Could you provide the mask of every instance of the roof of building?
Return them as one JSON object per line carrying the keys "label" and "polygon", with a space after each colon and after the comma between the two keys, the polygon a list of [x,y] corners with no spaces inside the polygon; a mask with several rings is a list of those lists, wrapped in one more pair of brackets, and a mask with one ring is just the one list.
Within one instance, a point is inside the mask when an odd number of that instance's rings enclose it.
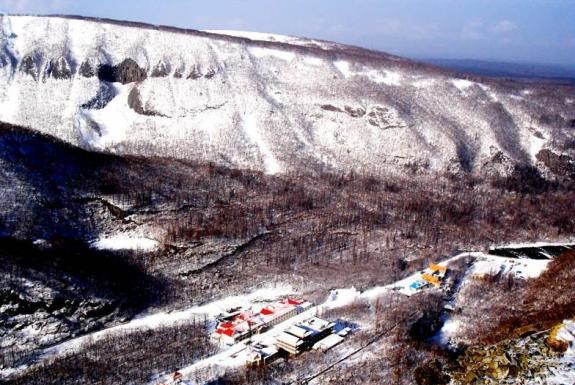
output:
{"label": "roof of building", "polygon": [[243,335],[251,330],[256,329],[283,317],[292,312],[296,312],[298,307],[309,303],[307,302],[291,298],[286,299],[267,304],[258,309],[258,307],[254,307],[242,311],[238,311],[230,317],[221,320],[216,329],[215,333],[219,335],[224,335],[230,337],[238,335]]}
{"label": "roof of building", "polygon": [[291,334],[299,338],[304,339],[314,333],[313,331],[303,328],[297,325],[293,325],[287,329],[286,332]]}
{"label": "roof of building", "polygon": [[297,325],[298,326],[305,329],[310,330],[314,332],[322,332],[334,326],[332,322],[313,316],[305,320]]}
{"label": "roof of building", "polygon": [[436,276],[431,275],[427,273],[423,273],[421,276],[422,279],[436,286],[440,286],[440,281],[438,277]]}
{"label": "roof of building", "polygon": [[447,267],[442,265],[436,264],[431,263],[429,266],[429,269],[432,271],[445,272],[447,271]]}
{"label": "roof of building", "polygon": [[318,350],[316,349],[326,350],[330,349],[337,345],[343,341],[344,341],[344,338],[338,335],[334,334],[331,334],[314,344],[313,349]]}
{"label": "roof of building", "polygon": [[303,342],[301,339],[291,334],[285,333],[287,332],[281,332],[277,337],[277,341],[286,344],[290,346],[296,347],[302,344]]}
{"label": "roof of building", "polygon": [[260,310],[260,314],[265,315],[270,315],[274,313],[275,312],[271,309],[267,308],[263,308]]}

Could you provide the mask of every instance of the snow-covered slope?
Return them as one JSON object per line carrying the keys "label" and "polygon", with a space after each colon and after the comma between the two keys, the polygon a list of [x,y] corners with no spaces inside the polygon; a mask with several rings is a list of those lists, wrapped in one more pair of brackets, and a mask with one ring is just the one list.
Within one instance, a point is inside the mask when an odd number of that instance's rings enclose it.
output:
{"label": "snow-covered slope", "polygon": [[[2,16],[0,32],[0,121],[31,127],[85,148],[128,154],[174,157],[216,162],[234,167],[258,169],[271,174],[313,168],[378,172],[403,172],[405,166],[442,170],[460,170],[505,169],[507,162],[534,162],[537,151],[571,140],[573,133],[568,128],[575,116],[574,88],[531,85],[477,79],[458,79],[454,74],[381,53],[333,43],[272,35],[225,32],[211,33],[129,23],[66,17]],[[123,73],[122,82],[110,83],[114,73]]]}

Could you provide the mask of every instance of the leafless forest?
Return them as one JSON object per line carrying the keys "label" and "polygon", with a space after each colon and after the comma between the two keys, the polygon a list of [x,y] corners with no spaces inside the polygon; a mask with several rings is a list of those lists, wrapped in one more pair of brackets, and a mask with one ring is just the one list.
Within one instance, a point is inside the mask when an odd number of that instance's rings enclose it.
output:
{"label": "leafless forest", "polygon": [[[289,281],[310,299],[324,298],[329,287],[366,287],[393,282],[437,259],[464,250],[480,250],[491,244],[515,240],[561,239],[575,233],[575,186],[569,178],[544,175],[534,168],[518,166],[510,176],[483,177],[472,174],[434,174],[411,166],[403,178],[317,172],[276,176],[172,159],[125,157],[88,152],[24,129],[3,126],[0,138],[2,159],[12,161],[13,168],[1,177],[14,209],[0,213],[4,238],[1,244],[2,299],[18,308],[43,309],[47,305],[9,296],[21,277],[59,288],[59,295],[47,309],[62,314],[58,321],[80,334],[120,322],[145,309],[174,309],[270,284]],[[361,370],[347,371],[344,366],[332,368],[318,380],[322,383],[381,383],[381,378],[389,378],[392,383],[443,383],[442,368],[454,353],[441,351],[425,342],[439,328],[442,298],[431,294],[410,298],[388,294],[373,305],[358,303],[329,316],[345,318],[345,313],[362,314],[373,327],[354,335],[349,345],[379,358],[360,362]],[[215,351],[207,339],[206,324],[199,320],[195,324],[94,341],[82,351],[42,363],[9,382],[15,384],[99,384],[144,381],[160,371],[177,368]],[[471,324],[464,332],[469,343],[491,343],[511,333],[516,327],[551,323],[575,311],[572,297],[573,254],[566,254],[554,261],[548,271],[530,284],[505,277],[489,277],[466,288],[462,316],[486,321]],[[221,373],[220,383],[292,383],[293,368],[310,375],[331,361],[329,354],[310,353],[304,361],[279,362],[264,369]],[[153,252],[102,252],[85,246],[97,233],[146,229],[162,240],[160,249]],[[2,348],[2,362],[6,365],[23,363],[41,348],[66,339],[58,337],[48,343]],[[77,317],[87,298],[100,298],[103,305],[87,316]],[[3,313],[6,337],[16,315]],[[49,246],[34,244],[24,239],[45,239]]]}

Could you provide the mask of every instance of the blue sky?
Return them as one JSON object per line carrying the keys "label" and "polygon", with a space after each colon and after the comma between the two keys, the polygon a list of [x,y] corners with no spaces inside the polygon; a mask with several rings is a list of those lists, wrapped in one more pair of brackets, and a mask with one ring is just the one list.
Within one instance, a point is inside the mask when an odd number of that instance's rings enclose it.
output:
{"label": "blue sky", "polygon": [[575,65],[575,0],[274,0],[47,0],[0,0],[0,11],[12,13],[59,13],[106,17],[171,25],[196,29],[233,29],[305,36],[353,44],[415,58],[465,58]]}

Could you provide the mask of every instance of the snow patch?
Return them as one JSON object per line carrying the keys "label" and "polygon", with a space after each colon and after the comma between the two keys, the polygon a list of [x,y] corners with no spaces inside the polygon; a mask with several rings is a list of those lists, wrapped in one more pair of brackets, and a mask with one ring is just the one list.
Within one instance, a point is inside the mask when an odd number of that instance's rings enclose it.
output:
{"label": "snow patch", "polygon": [[427,88],[432,86],[435,84],[435,80],[430,78],[421,78],[423,79],[418,79],[412,82],[412,85],[417,88]]}
{"label": "snow patch", "polygon": [[575,239],[574,241],[556,242],[547,242],[541,241],[543,242],[523,243],[510,243],[498,245],[490,246],[490,250],[506,248],[510,249],[521,248],[537,248],[553,246],[557,246],[570,247],[575,246]]}
{"label": "snow patch", "polygon": [[259,131],[255,115],[247,114],[244,117],[243,124],[244,130],[251,142],[258,147],[263,157],[266,173],[272,175],[282,172],[282,168],[274,156],[271,150]]}
{"label": "snow patch", "polygon": [[378,70],[376,69],[370,69],[358,71],[352,69],[351,63],[347,61],[343,60],[338,60],[333,63],[337,69],[345,78],[349,78],[353,76],[364,76],[377,83],[396,86],[401,84],[402,76],[399,72],[383,69]]}
{"label": "snow patch", "polygon": [[529,138],[528,147],[528,151],[530,155],[533,162],[536,162],[537,160],[536,156],[541,150],[547,141],[545,138],[541,138],[534,135],[531,135]]}
{"label": "snow patch", "polygon": [[257,58],[270,57],[276,58],[281,60],[288,61],[288,62],[294,60],[295,56],[295,53],[287,51],[276,49],[257,47],[249,47],[248,49],[251,54]]}
{"label": "snow patch", "polygon": [[150,252],[156,250],[159,246],[158,241],[149,238],[141,237],[135,237],[125,234],[113,235],[115,236],[101,238],[91,243],[91,246],[100,250],[138,250]]}
{"label": "snow patch", "polygon": [[468,80],[462,79],[451,79],[450,82],[451,84],[461,91],[464,92],[471,87],[477,83]]}
{"label": "snow patch", "polygon": [[434,341],[444,346],[449,344],[451,338],[456,334],[459,329],[461,325],[461,321],[459,320],[448,319],[444,324],[436,336],[434,336]]}
{"label": "snow patch", "polygon": [[321,58],[308,56],[306,58],[305,56],[303,60],[304,64],[305,64],[313,66],[319,66],[323,65],[324,62],[323,61]]}
{"label": "snow patch", "polygon": [[[479,84],[479,87],[486,93],[490,100],[494,102],[498,102],[500,101],[499,97],[495,91],[494,91],[489,87],[485,85],[481,84]],[[476,83],[471,83],[474,84]]]}
{"label": "snow patch", "polygon": [[330,309],[342,307],[350,304],[361,298],[361,294],[356,288],[352,287],[352,288],[339,289],[331,291],[327,299],[322,306]]}
{"label": "snow patch", "polygon": [[402,76],[400,73],[394,71],[386,70],[376,71],[378,70],[371,70],[358,74],[363,74],[373,81],[379,83],[381,83],[392,86],[397,86],[401,84]]}
{"label": "snow patch", "polygon": [[333,63],[334,65],[342,75],[346,78],[353,76],[353,72],[351,70],[351,65],[349,62],[342,60],[338,60],[340,61],[336,61]]}
{"label": "snow patch", "polygon": [[519,278],[527,279],[539,277],[546,269],[551,260],[516,259],[485,255],[474,263],[472,268],[471,273],[477,275],[512,274]]}

